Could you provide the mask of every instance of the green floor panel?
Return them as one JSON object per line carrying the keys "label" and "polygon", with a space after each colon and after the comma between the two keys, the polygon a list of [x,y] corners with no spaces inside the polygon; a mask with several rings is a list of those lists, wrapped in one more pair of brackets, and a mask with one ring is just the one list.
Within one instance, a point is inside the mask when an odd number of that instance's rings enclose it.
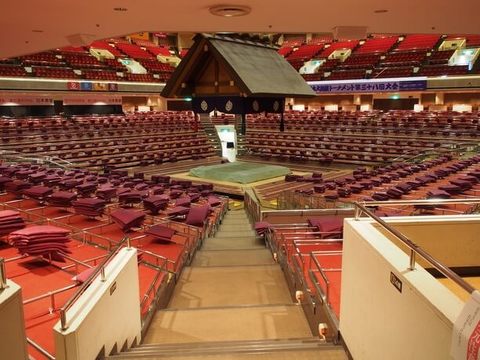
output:
{"label": "green floor panel", "polygon": [[291,172],[289,168],[281,166],[250,163],[242,162],[236,162],[232,163],[197,167],[190,170],[189,174],[192,176],[213,180],[225,181],[245,184],[272,178],[283,176]]}

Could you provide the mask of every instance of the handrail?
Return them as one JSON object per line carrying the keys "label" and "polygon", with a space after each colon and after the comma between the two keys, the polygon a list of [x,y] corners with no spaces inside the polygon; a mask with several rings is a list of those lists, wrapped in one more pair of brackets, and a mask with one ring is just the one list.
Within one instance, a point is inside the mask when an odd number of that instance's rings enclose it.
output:
{"label": "handrail", "polygon": [[[427,156],[431,154],[435,154],[435,152],[433,152],[437,149],[435,148],[430,147],[430,148],[425,149],[419,153],[412,155],[414,156],[406,157],[409,155],[415,152],[416,152],[416,150],[412,150],[408,151],[401,155],[391,160],[393,162],[402,161],[411,162],[415,159],[420,157]],[[449,149],[444,149],[447,150]]]}
{"label": "handrail", "polygon": [[55,295],[71,289],[77,287],[77,285],[73,284],[75,285],[71,285],[52,291],[50,291],[46,293],[23,301],[23,305],[26,305],[43,299],[48,297],[52,297]]}
{"label": "handrail", "polygon": [[449,268],[441,263],[423,249],[397,230],[393,228],[383,220],[372,212],[363,204],[357,202],[355,203],[356,209],[355,218],[357,221],[362,213],[366,214],[378,223],[386,230],[393,235],[403,243],[410,249],[410,261],[409,270],[415,270],[416,254],[419,255],[432,265],[445,276],[453,281],[470,294],[476,289]]}
{"label": "handrail", "polygon": [[244,198],[245,206],[246,209],[248,214],[252,220],[256,222],[261,221],[262,216],[261,211],[261,206],[255,198],[254,199],[255,194],[253,194],[248,190],[246,190],[244,194]]}
{"label": "handrail", "polygon": [[[282,236],[289,237],[289,238],[296,237],[303,235],[339,235],[343,232],[339,231],[324,231],[326,232],[316,231],[308,232],[304,231],[306,232],[286,232],[282,233]],[[311,240],[320,240],[323,238],[311,238],[313,239],[308,239]]]}
{"label": "handrail", "polygon": [[[174,268],[175,268],[177,264],[176,261],[174,261],[163,256],[158,254],[156,254],[150,251],[141,249],[138,249],[139,253],[142,254],[146,254],[150,256],[151,256],[157,260],[157,264],[154,265],[158,267],[163,271],[167,271],[168,273],[177,274],[173,271],[169,270],[167,264],[172,264]],[[161,266],[158,262],[159,259],[163,261],[163,263]],[[144,260],[144,261],[148,263],[148,261]]]}
{"label": "handrail", "polygon": [[324,281],[326,286],[325,297],[324,302],[326,299],[327,305],[329,302],[330,282],[326,276],[326,275],[322,270],[322,268],[316,257],[315,257],[313,253],[311,253],[310,256]]}
{"label": "handrail", "polygon": [[68,161],[57,156],[46,156],[42,157],[42,156],[37,157],[33,156],[26,156],[22,153],[16,151],[10,150],[0,150],[0,155],[6,159],[12,159],[18,161],[18,160],[22,161],[26,161],[38,163],[49,163],[65,169],[74,166],[74,164]]}
{"label": "handrail", "polygon": [[[343,243],[343,239],[339,238],[338,239],[330,238],[326,238],[322,239],[318,238],[310,239],[306,239],[302,238],[304,239],[298,239],[300,240],[293,239],[294,243],[294,245],[312,245],[312,243],[319,244],[342,243]],[[291,237],[288,238],[291,239]]]}
{"label": "handrail", "polygon": [[[337,255],[341,255],[342,253],[341,251],[337,251],[333,250],[335,251],[314,251],[310,253],[311,260],[312,260],[315,266],[318,270],[325,283],[326,287],[325,296],[326,303],[330,305],[330,282],[327,277],[325,273],[325,271],[341,271],[341,269],[337,269],[333,268],[326,269],[322,268],[322,267],[315,255],[331,255],[329,256]],[[311,268],[309,272],[313,272]]]}
{"label": "handrail", "polygon": [[153,281],[150,285],[141,301],[140,306],[141,310],[149,297],[149,294],[155,289],[155,285],[156,286],[161,274],[162,274],[162,269],[157,269],[157,273]]}
{"label": "handrail", "polygon": [[91,284],[98,274],[100,274],[102,281],[105,281],[105,267],[110,260],[115,256],[120,248],[127,242],[127,247],[130,247],[130,237],[124,237],[117,245],[115,249],[97,266],[95,270],[86,280],[82,285],[75,293],[63,306],[60,310],[61,330],[65,330],[68,328],[67,323],[66,313],[73,305],[78,299],[85,291],[90,284]]}
{"label": "handrail", "polygon": [[345,212],[345,213],[352,212],[352,208],[322,208],[318,209],[296,209],[274,210],[266,210],[261,212],[262,216],[262,220],[263,219],[263,215],[267,214],[289,214],[296,215],[301,214],[299,215],[305,214],[307,215],[311,213],[318,213],[317,216],[318,214],[330,212],[328,213],[334,213],[338,214],[340,211],[340,213]]}
{"label": "handrail", "polygon": [[373,201],[357,202],[357,204],[361,204],[366,207],[377,206],[400,205],[432,205],[439,204],[437,205],[460,204],[480,204],[480,198],[466,198],[462,199],[429,199],[407,200],[400,200],[378,201]]}
{"label": "handrail", "polygon": [[32,346],[43,355],[50,360],[55,360],[55,357],[43,348],[38,344],[29,338],[27,336],[27,343],[31,345]]}
{"label": "handrail", "polygon": [[7,286],[6,270],[5,266],[5,262],[4,258],[0,258],[0,291],[4,290]]}

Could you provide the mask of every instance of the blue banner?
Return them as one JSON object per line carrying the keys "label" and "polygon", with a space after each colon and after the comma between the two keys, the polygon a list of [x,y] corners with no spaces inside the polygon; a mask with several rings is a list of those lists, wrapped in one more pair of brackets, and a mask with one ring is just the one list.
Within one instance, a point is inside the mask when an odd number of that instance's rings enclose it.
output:
{"label": "blue banner", "polygon": [[346,82],[338,83],[314,84],[311,85],[312,89],[317,93],[336,92],[334,93],[343,92],[391,92],[404,91],[425,90],[427,86],[426,80],[415,80],[403,81],[376,81],[354,82],[350,83]]}
{"label": "blue banner", "polygon": [[87,91],[91,91],[93,87],[91,82],[81,82],[80,86],[81,88],[81,90]]}

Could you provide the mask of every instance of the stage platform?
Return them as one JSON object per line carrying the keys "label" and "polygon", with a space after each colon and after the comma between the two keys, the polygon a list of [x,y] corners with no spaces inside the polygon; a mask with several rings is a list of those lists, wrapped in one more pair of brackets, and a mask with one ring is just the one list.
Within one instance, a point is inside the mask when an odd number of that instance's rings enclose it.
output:
{"label": "stage platform", "polygon": [[[262,180],[258,180],[250,182],[243,182],[207,178],[194,176],[187,171],[189,165],[195,165],[189,160],[185,165],[178,167],[178,172],[170,171],[158,171],[163,166],[152,168],[142,168],[141,170],[150,176],[156,174],[169,175],[172,179],[181,180],[189,180],[197,184],[212,184],[215,192],[226,195],[234,199],[243,200],[244,194],[248,189],[254,190],[262,203],[263,206],[276,208],[275,203],[276,194],[284,190],[293,190],[304,187],[308,183],[298,182],[284,183],[285,173],[291,173],[295,175],[305,176],[310,174],[314,171],[320,171],[324,174],[324,179],[330,179],[345,175],[350,172],[334,168],[320,167],[319,166],[301,170],[293,164],[291,164],[294,169],[290,171],[290,166],[272,166],[282,168],[280,175],[267,171],[260,171],[261,175],[257,178],[265,178]],[[239,169],[253,169],[253,172],[269,168],[271,165],[260,162],[253,162],[249,161],[238,161],[234,163],[199,166],[195,168],[208,168],[213,167],[217,173],[224,171],[229,172],[228,168],[235,164],[234,168]],[[266,199],[263,195],[265,191],[275,195],[271,198]],[[251,176],[248,180],[254,180]],[[242,181],[247,181],[244,177]]]}
{"label": "stage platform", "polygon": [[[185,180],[189,180],[195,183],[200,184],[200,183],[211,184],[213,185],[216,192],[225,194],[231,196],[242,198],[244,194],[247,189],[252,189],[256,187],[261,185],[265,185],[274,182],[280,182],[284,180],[284,176],[280,176],[272,178],[245,184],[238,183],[227,181],[213,180],[200,178],[192,176],[187,172],[183,173],[171,174],[172,179]],[[296,171],[292,174],[299,175],[304,175],[308,173],[304,172],[298,172]]]}
{"label": "stage platform", "polygon": [[203,179],[218,181],[230,182],[244,184],[249,184],[260,181],[284,176],[292,172],[290,169],[283,166],[259,164],[254,163],[237,161],[237,162],[197,167],[190,170],[189,175]]}

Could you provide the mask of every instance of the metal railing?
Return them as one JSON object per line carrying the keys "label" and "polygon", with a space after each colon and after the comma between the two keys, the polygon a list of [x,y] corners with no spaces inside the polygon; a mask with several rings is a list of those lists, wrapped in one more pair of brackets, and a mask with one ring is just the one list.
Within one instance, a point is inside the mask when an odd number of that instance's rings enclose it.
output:
{"label": "metal railing", "polygon": [[52,291],[50,291],[46,293],[23,301],[23,305],[27,305],[34,302],[48,298],[50,298],[50,308],[48,312],[53,313],[56,309],[55,295],[59,294],[77,287],[77,286],[78,285],[74,284]]}
{"label": "metal railing", "polygon": [[31,339],[27,337],[27,343],[37,350],[38,351],[49,360],[55,360],[55,357],[38,344]]}
{"label": "metal railing", "polygon": [[26,156],[22,153],[16,151],[10,150],[0,150],[0,157],[7,161],[22,162],[29,162],[37,164],[50,164],[61,168],[66,169],[70,168],[74,166],[74,164],[68,161],[63,159],[56,156],[43,156],[45,157],[40,156],[36,157],[37,156]]}
{"label": "metal railing", "polygon": [[68,329],[67,315],[66,314],[67,312],[74,304],[86,290],[96,277],[100,274],[101,280],[106,281],[105,268],[112,258],[117,255],[118,251],[122,248],[124,244],[127,244],[127,247],[130,247],[130,240],[128,237],[124,237],[117,245],[115,249],[99,264],[93,273],[89,276],[78,290],[74,294],[60,309],[61,331]]}
{"label": "metal railing", "polygon": [[[23,301],[23,305],[25,305],[44,298],[50,297],[51,301],[51,310],[54,310],[55,304],[55,298],[54,300],[55,294],[59,293],[75,287],[75,284],[65,288],[59,289],[53,292],[50,292],[40,297],[33,298]],[[8,287],[6,275],[5,262],[4,258],[0,258],[0,291],[2,291]],[[28,338],[26,338],[28,344],[35,348],[39,352],[49,360],[55,360],[55,357],[47,351],[42,347],[32,340]]]}
{"label": "metal railing", "polygon": [[406,205],[424,205],[441,204],[464,203],[479,203],[480,199],[468,199],[460,200],[450,199],[442,200],[432,199],[430,200],[395,201],[389,202],[373,202],[355,203],[355,219],[358,220],[363,213],[374,220],[379,224],[387,231],[394,236],[410,249],[409,268],[411,270],[415,270],[416,264],[416,256],[419,255],[441,273],[445,276],[453,281],[470,294],[476,289],[448,267],[436,259],[423,249],[372,212],[368,207],[388,204],[399,203]]}
{"label": "metal railing", "polygon": [[245,192],[244,196],[244,200],[245,208],[249,217],[255,222],[257,222],[261,220],[261,206],[255,195],[254,195],[253,191],[247,189]]}
{"label": "metal railing", "polygon": [[[384,206],[395,205],[440,205],[469,204],[467,205],[476,204],[480,204],[480,198],[464,198],[462,199],[429,199],[407,200],[400,200],[378,201],[374,201],[358,202],[354,203],[356,207],[359,203],[360,204],[366,207]],[[354,210],[357,214],[358,207]]]}
{"label": "metal railing", "polygon": [[4,290],[7,286],[7,280],[6,275],[5,262],[4,258],[0,258],[0,291]]}
{"label": "metal railing", "polygon": [[[309,273],[310,277],[319,297],[322,301],[330,306],[331,305],[330,298],[330,281],[327,276],[325,272],[334,271],[341,271],[341,268],[326,268],[322,267],[318,260],[316,256],[318,255],[327,256],[341,256],[343,252],[339,251],[324,251],[320,252],[311,252],[310,254],[311,260],[310,264],[314,263],[314,269],[310,268]],[[319,273],[325,285],[325,290],[322,289],[319,282],[317,277],[314,272],[315,270]]]}

